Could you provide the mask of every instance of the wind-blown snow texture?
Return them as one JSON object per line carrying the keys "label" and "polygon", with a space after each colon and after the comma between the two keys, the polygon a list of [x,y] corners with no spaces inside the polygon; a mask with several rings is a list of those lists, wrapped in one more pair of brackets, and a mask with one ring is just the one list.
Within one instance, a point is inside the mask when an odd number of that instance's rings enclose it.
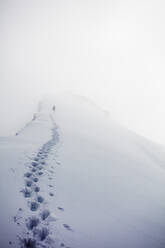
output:
{"label": "wind-blown snow texture", "polygon": [[[65,94],[45,98],[40,105],[39,109],[32,121],[27,124],[15,137],[7,138],[0,138],[0,185],[1,189],[0,234],[0,247],[4,248],[33,247],[45,247],[56,248],[60,247],[81,248],[140,248],[165,248],[165,161],[164,148],[149,141],[121,127],[111,120],[107,114],[82,98]],[[55,111],[51,108],[56,105]]]}

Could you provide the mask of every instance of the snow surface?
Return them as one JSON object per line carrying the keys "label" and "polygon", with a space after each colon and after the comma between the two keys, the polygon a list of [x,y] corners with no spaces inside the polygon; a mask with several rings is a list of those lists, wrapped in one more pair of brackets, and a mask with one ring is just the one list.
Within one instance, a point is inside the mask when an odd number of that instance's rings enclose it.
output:
{"label": "snow surface", "polygon": [[[112,121],[108,115],[96,106],[83,98],[68,94],[58,94],[54,96],[48,96],[44,98],[34,119],[30,122],[14,137],[0,138],[0,185],[1,189],[0,234],[0,247],[4,248],[13,247],[40,247],[101,248],[154,248],[165,247],[165,148],[154,143],[124,128]],[[57,106],[55,112],[52,109],[53,105]],[[40,191],[35,192],[37,186]]]}

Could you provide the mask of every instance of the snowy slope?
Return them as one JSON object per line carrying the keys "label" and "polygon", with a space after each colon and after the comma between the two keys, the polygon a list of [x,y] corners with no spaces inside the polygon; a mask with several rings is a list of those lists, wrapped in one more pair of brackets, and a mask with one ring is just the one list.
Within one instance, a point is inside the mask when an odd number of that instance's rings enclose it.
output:
{"label": "snowy slope", "polygon": [[[0,138],[0,174],[1,200],[0,247],[37,247],[106,248],[154,248],[165,247],[165,157],[164,148],[147,140],[120,126],[111,120],[109,116],[96,106],[83,98],[67,94],[58,94],[54,96],[45,97],[34,120],[30,122],[20,131],[18,136],[7,138]],[[55,112],[51,109],[55,103]]]}

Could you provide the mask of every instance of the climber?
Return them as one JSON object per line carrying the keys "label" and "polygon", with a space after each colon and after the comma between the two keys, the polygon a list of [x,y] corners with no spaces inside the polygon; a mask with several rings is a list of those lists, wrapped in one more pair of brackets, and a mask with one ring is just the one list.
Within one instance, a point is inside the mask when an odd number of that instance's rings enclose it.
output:
{"label": "climber", "polygon": [[55,107],[56,109],[55,105],[53,105],[52,110],[55,111]]}

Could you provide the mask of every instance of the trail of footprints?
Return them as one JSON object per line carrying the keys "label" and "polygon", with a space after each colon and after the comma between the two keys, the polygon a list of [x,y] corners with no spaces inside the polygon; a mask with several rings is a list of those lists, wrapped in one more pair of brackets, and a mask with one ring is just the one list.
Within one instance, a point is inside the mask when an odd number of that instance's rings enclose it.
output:
{"label": "trail of footprints", "polygon": [[[42,146],[42,147],[38,152],[36,156],[32,159],[31,164],[28,171],[24,174],[25,182],[25,186],[22,192],[24,197],[27,198],[30,211],[35,213],[36,211],[40,210],[39,213],[37,212],[35,217],[34,215],[25,220],[25,225],[27,229],[27,237],[20,240],[20,248],[27,248],[46,247],[44,248],[52,247],[56,246],[52,246],[49,237],[50,232],[49,225],[49,218],[51,214],[49,210],[45,208],[44,204],[45,200],[43,196],[40,194],[40,190],[39,183],[41,177],[45,175],[46,160],[48,155],[52,148],[57,142],[58,137],[57,136],[57,132],[55,128],[53,131],[52,139]],[[71,227],[67,224],[63,224],[63,227],[69,231],[72,231]],[[61,247],[71,248],[64,245],[64,243],[61,243],[60,246]],[[64,211],[64,208],[58,207],[58,211]],[[54,195],[50,190],[49,196],[53,197]],[[53,174],[54,173],[53,169],[48,171]],[[52,189],[53,185],[49,184],[49,188]],[[49,175],[49,180],[53,179]]]}

